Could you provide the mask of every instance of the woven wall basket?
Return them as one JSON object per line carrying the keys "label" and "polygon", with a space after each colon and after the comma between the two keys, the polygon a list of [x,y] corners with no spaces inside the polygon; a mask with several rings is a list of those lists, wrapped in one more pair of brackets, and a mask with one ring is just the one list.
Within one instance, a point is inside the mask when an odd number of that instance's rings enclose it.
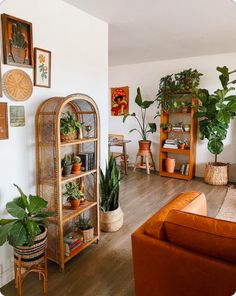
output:
{"label": "woven wall basket", "polygon": [[226,185],[228,182],[228,175],[229,165],[230,164],[217,162],[217,164],[213,163],[208,163],[206,166],[204,179],[206,183],[214,185]]}
{"label": "woven wall basket", "polygon": [[28,99],[29,99],[32,94],[33,88],[32,82],[30,76],[25,72],[21,70],[15,69],[16,70],[11,70],[5,73],[3,77],[3,89],[5,94],[8,98],[13,100],[16,101],[24,101]]}

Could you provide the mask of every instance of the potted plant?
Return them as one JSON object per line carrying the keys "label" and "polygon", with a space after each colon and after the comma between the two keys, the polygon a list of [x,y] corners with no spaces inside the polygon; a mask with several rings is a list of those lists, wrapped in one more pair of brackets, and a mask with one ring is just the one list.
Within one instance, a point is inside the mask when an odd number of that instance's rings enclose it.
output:
{"label": "potted plant", "polygon": [[63,168],[62,173],[62,175],[66,177],[67,176],[71,174],[73,164],[72,160],[71,155],[67,154],[65,154],[61,162],[61,167]]}
{"label": "potted plant", "polygon": [[80,233],[83,235],[83,241],[86,242],[91,241],[94,237],[94,229],[92,221],[91,222],[90,218],[82,217],[81,216],[76,224]]}
{"label": "potted plant", "polygon": [[128,116],[129,117],[130,116],[135,118],[138,124],[139,129],[135,128],[130,130],[130,134],[131,132],[135,131],[139,133],[142,139],[142,140],[139,141],[139,150],[143,150],[143,151],[147,150],[149,151],[151,146],[151,142],[148,138],[148,134],[156,132],[156,124],[154,123],[147,123],[146,120],[146,112],[148,108],[152,105],[154,101],[143,101],[140,90],[138,86],[135,102],[140,108],[141,116],[141,120],[137,117],[136,113],[126,114],[123,118],[123,122],[125,122]]}
{"label": "potted plant", "polygon": [[79,133],[79,138],[81,139],[83,138],[82,133],[82,125],[79,121],[75,119],[75,115],[69,111],[65,112],[67,113],[63,113],[61,118],[60,119],[60,127],[61,141],[64,142],[75,140],[77,137],[77,133]]}
{"label": "potted plant", "polygon": [[184,141],[179,139],[178,142],[178,148],[180,149],[184,149],[185,147],[185,142]]}
{"label": "potted plant", "polygon": [[20,255],[21,257],[22,266],[29,266],[37,263],[38,259],[44,255],[47,239],[47,231],[46,222],[48,218],[55,214],[46,210],[48,202],[41,197],[32,195],[26,196],[23,192],[20,187],[14,184],[14,185],[18,190],[21,196],[6,204],[6,209],[13,219],[0,219],[0,246],[7,242],[14,248],[14,256],[17,261]]}
{"label": "potted plant", "polygon": [[81,158],[79,156],[75,156],[73,160],[72,174],[77,174],[81,172],[81,164],[82,166]]}
{"label": "potted plant", "polygon": [[160,129],[161,127],[163,131],[170,132],[172,129],[172,124],[170,123],[161,123],[160,125]]}
{"label": "potted plant", "polygon": [[22,24],[19,22],[15,23],[12,23],[12,30],[11,37],[10,46],[12,57],[12,58],[15,63],[24,64],[26,55],[26,49],[28,45],[28,44],[25,40],[25,38],[22,32]]}
{"label": "potted plant", "polygon": [[120,176],[120,172],[117,166],[115,159],[111,157],[106,165],[106,169],[104,174],[100,168],[100,193],[101,199],[100,197],[101,219],[101,230],[107,232],[113,232],[118,230],[122,227],[123,223],[123,213],[120,207],[119,198]]}
{"label": "potted plant", "polygon": [[230,81],[230,75],[236,72],[236,70],[231,71],[226,66],[222,67],[217,67],[217,71],[220,72],[219,78],[221,83],[222,88],[217,90],[211,95],[207,89],[200,89],[197,95],[201,103],[198,108],[196,115],[199,119],[199,134],[201,140],[206,139],[208,140],[208,149],[215,157],[215,162],[209,162],[206,166],[205,177],[205,181],[210,184],[219,185],[224,185],[228,183],[228,164],[224,163],[218,162],[218,155],[223,151],[224,147],[223,141],[226,137],[231,119],[235,117],[236,113],[236,95],[230,93],[236,88],[230,87],[230,85],[236,83],[236,80]]}
{"label": "potted plant", "polygon": [[67,201],[69,201],[72,209],[76,209],[79,208],[80,204],[80,200],[84,195],[80,188],[80,184],[73,182],[69,182],[65,185],[66,189],[66,190],[63,195],[67,197]]}

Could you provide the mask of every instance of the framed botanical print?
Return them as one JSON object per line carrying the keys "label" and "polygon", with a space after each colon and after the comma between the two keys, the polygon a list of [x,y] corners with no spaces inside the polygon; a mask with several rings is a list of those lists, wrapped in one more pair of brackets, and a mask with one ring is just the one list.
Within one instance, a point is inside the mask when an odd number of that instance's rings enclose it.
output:
{"label": "framed botanical print", "polygon": [[34,48],[34,62],[35,60],[34,67],[34,84],[35,86],[51,88],[51,53],[50,51],[39,48]]}
{"label": "framed botanical print", "polygon": [[7,107],[7,103],[0,103],[0,140],[8,139],[8,118]]}
{"label": "framed botanical print", "polygon": [[6,14],[2,14],[2,22],[3,44],[3,60],[5,64],[24,67],[33,67],[33,51],[32,28],[32,23]]}

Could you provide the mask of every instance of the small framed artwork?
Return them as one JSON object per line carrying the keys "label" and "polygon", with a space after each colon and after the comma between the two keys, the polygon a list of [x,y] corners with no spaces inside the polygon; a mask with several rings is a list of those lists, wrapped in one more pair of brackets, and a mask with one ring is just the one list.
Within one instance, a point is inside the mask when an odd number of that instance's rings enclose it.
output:
{"label": "small framed artwork", "polygon": [[25,111],[24,106],[10,106],[10,126],[15,127],[20,127],[25,126]]}
{"label": "small framed artwork", "polygon": [[0,103],[0,140],[3,140],[8,139],[8,118],[7,107],[7,103]]}
{"label": "small framed artwork", "polygon": [[32,28],[32,23],[6,14],[2,14],[2,22],[3,44],[3,60],[5,64],[24,67],[33,67],[33,51]]}
{"label": "small framed artwork", "polygon": [[129,113],[129,87],[127,86],[124,87],[115,87],[111,88],[111,115],[114,116],[122,116]]}
{"label": "small framed artwork", "polygon": [[39,48],[34,48],[34,61],[35,59],[34,68],[34,86],[45,87],[50,88],[51,86],[51,53],[50,51]]}

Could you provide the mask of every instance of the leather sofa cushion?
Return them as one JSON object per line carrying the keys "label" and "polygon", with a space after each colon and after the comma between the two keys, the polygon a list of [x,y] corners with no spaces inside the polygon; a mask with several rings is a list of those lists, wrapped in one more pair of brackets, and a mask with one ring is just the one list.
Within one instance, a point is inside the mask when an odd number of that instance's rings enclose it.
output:
{"label": "leather sofa cushion", "polygon": [[150,236],[155,238],[164,240],[165,239],[165,235],[163,223],[170,210],[174,209],[178,210],[182,210],[184,208],[196,199],[200,200],[204,200],[201,204],[206,203],[205,195],[203,193],[191,191],[192,192],[185,192],[181,193],[163,207],[145,223],[144,233]]}
{"label": "leather sofa cushion", "polygon": [[164,226],[167,239],[169,242],[182,247],[202,254],[231,262],[236,263],[236,223],[203,216],[176,210],[171,210],[164,221]]}

